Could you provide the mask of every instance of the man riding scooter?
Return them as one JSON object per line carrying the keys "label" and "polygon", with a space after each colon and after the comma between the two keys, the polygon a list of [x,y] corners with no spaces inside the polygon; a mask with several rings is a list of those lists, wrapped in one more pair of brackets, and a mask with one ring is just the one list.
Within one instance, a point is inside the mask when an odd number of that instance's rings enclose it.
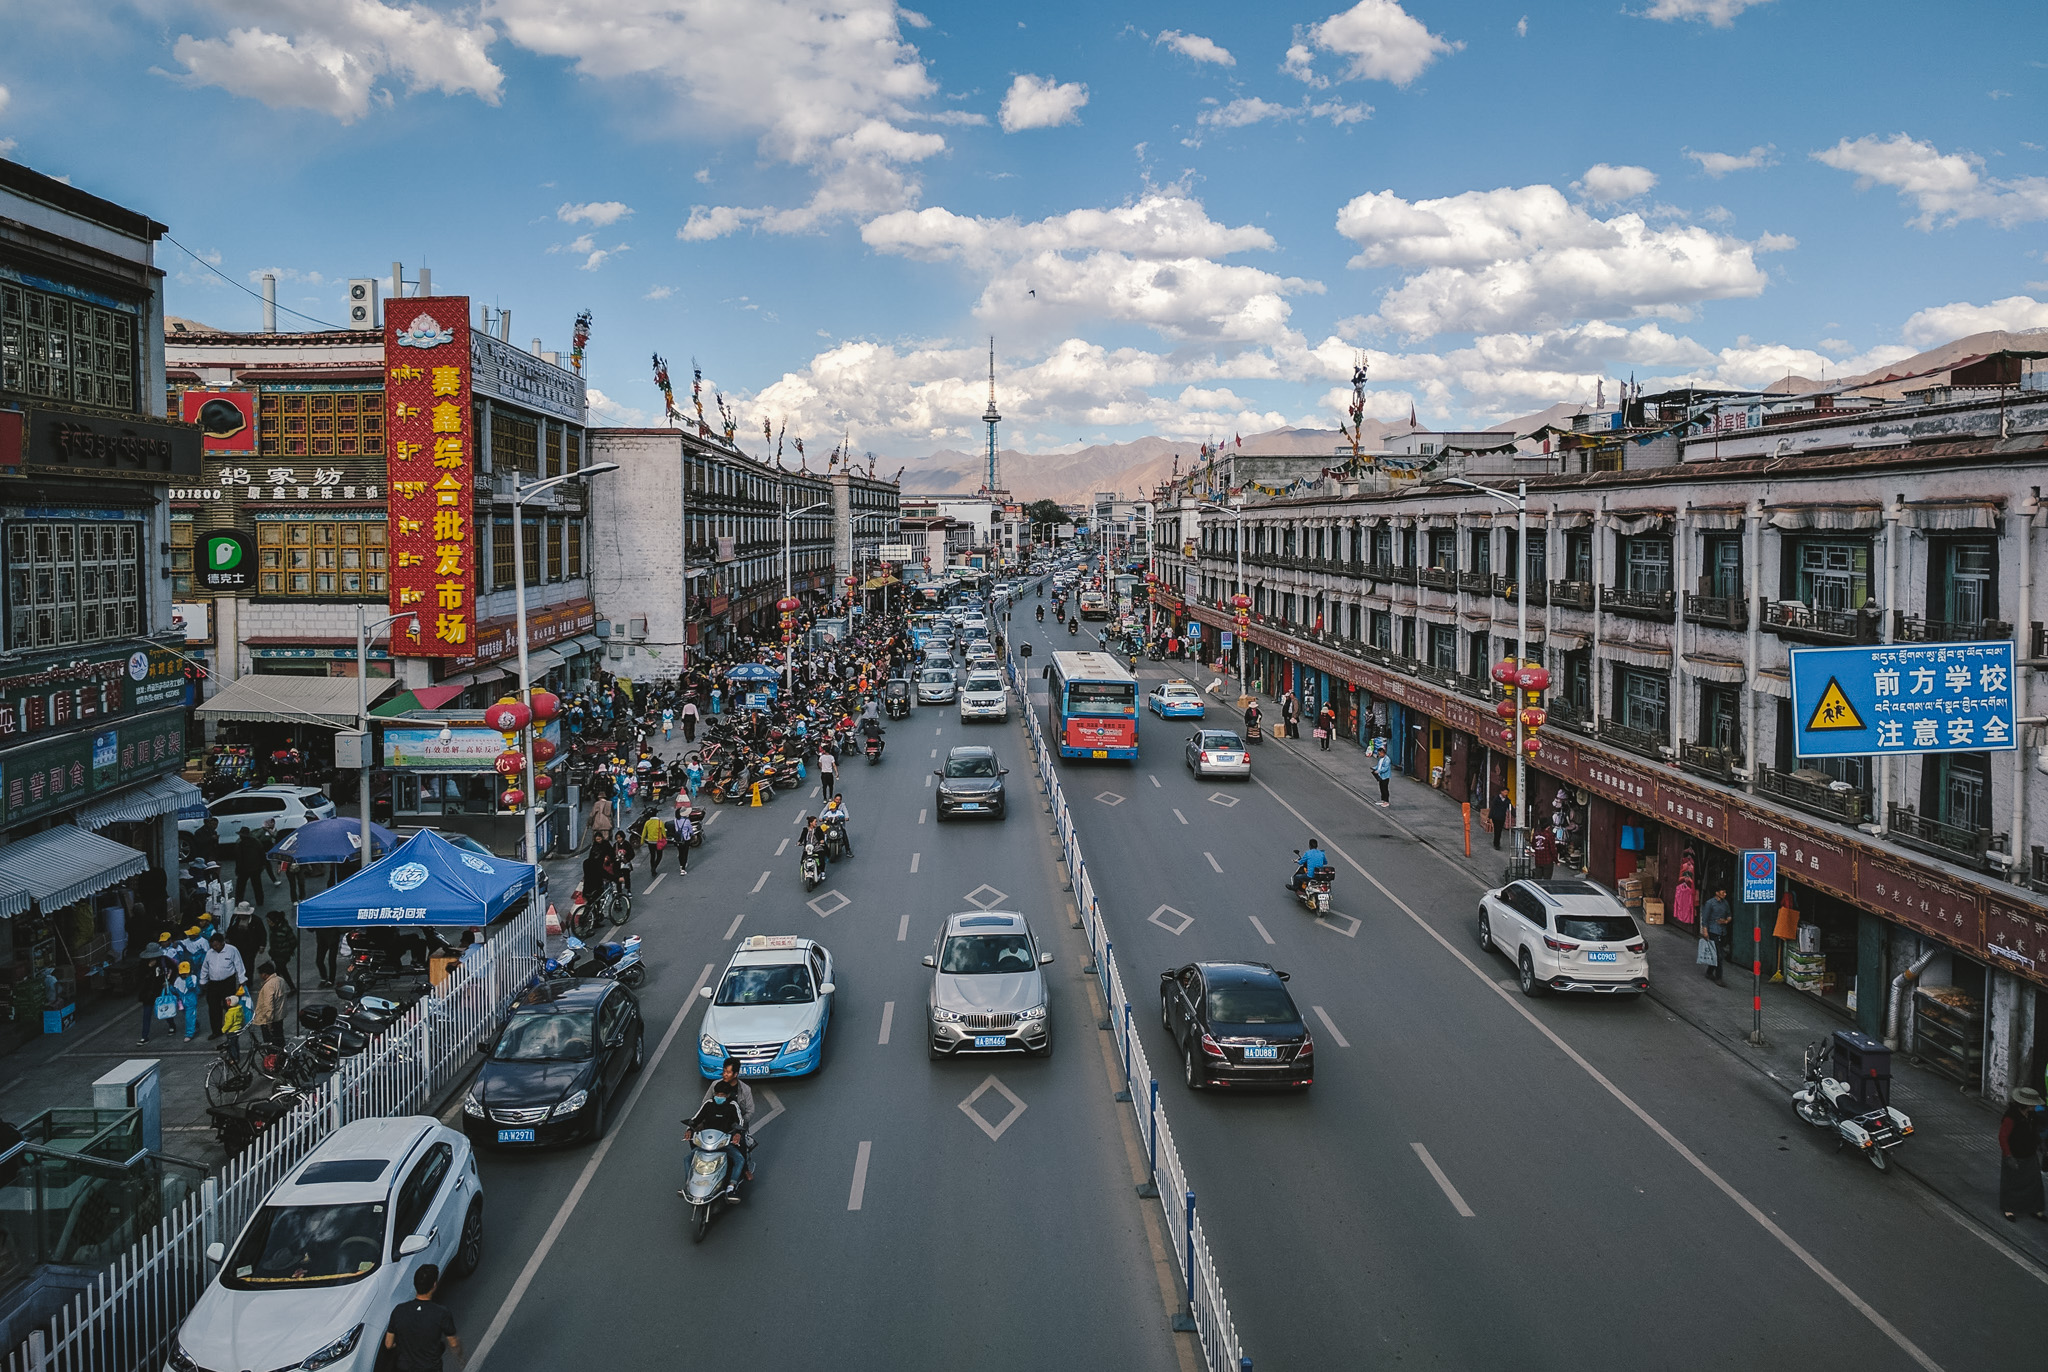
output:
{"label": "man riding scooter", "polygon": [[1313,872],[1329,867],[1328,860],[1315,839],[1311,837],[1302,853],[1290,885],[1297,894],[1301,891]]}
{"label": "man riding scooter", "polygon": [[[714,1129],[726,1134],[730,1141],[728,1148],[733,1203],[739,1202],[738,1188],[742,1180],[752,1181],[753,1173],[746,1149],[750,1141],[747,1130],[753,1116],[752,1089],[740,1079],[737,1059],[726,1058],[719,1078],[709,1084],[698,1111],[684,1122],[683,1140],[687,1145],[696,1129]],[[688,1200],[687,1191],[679,1190],[678,1195]]]}

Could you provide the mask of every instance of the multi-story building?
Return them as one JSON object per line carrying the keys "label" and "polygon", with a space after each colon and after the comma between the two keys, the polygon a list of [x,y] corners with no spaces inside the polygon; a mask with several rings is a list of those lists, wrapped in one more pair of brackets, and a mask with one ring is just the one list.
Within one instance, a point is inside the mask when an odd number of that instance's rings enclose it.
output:
{"label": "multi-story building", "polygon": [[[1514,777],[1512,744],[1501,741],[1489,668],[1518,651],[1517,614],[1527,614],[1525,657],[1551,669],[1548,720],[1530,768],[1524,819],[1565,830],[1574,867],[1665,905],[1690,854],[1703,892],[1730,878],[1738,850],[1775,849],[1809,947],[1768,945],[1790,980],[1999,1097],[2048,1066],[2048,792],[2038,719],[2048,645],[2033,591],[2043,570],[2041,489],[2048,474],[2048,403],[2015,361],[2012,377],[1965,422],[1952,392],[1889,408],[1882,425],[1862,410],[1831,416],[1809,402],[1785,412],[1768,447],[1727,456],[1728,433],[1692,414],[1639,413],[1497,455],[1493,471],[1527,466],[1527,564],[1518,570],[1517,509],[1459,486],[1369,472],[1335,475],[1288,499],[1252,499],[1242,508],[1242,563],[1251,609],[1248,670],[1255,690],[1297,693],[1307,714],[1329,701],[1352,739],[1387,739],[1396,766],[1477,807]],[[1805,759],[1796,753],[1788,654],[1805,646],[1988,641],[2015,644],[2020,740],[1993,739],[1993,751]],[[1231,622],[1240,519],[1182,488],[1165,492],[1153,568],[1177,623],[1196,622],[1209,660]],[[1893,977],[1934,953],[1901,1023],[1886,1023]],[[1472,476],[1512,498],[1517,480]],[[1935,442],[1912,438],[1938,422]]]}
{"label": "multi-story building", "polygon": [[[169,538],[166,490],[197,477],[201,431],[164,416],[162,276],[153,249],[166,226],[14,162],[0,160],[0,547],[5,550],[4,606],[0,612],[0,908],[0,1047],[53,1026],[126,950],[153,937],[173,883],[179,811],[197,805],[198,790],[178,777],[188,749],[187,666],[178,654],[164,548]],[[126,882],[142,903],[134,938],[114,888]]]}

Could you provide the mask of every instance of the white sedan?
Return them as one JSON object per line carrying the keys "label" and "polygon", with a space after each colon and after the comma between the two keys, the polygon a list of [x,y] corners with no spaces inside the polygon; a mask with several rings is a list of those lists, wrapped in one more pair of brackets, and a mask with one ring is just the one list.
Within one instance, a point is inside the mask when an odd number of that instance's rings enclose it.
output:
{"label": "white sedan", "polygon": [[330,1372],[372,1372],[392,1308],[412,1297],[414,1271],[430,1262],[452,1277],[468,1276],[481,1260],[483,1228],[482,1190],[470,1145],[464,1135],[425,1115],[358,1120],[336,1131],[282,1179],[231,1245],[211,1244],[206,1257],[219,1268],[180,1329],[166,1363],[167,1372],[200,1372],[204,1369],[326,1369]]}
{"label": "white sedan", "polygon": [[1482,896],[1476,936],[1481,949],[1500,952],[1516,965],[1521,991],[1532,998],[1551,991],[1635,995],[1645,993],[1649,987],[1646,937],[1629,912],[1604,888],[1581,878],[1515,881]]}
{"label": "white sedan", "polygon": [[1212,776],[1231,776],[1249,778],[1251,774],[1251,763],[1246,744],[1235,732],[1203,729],[1195,732],[1188,740],[1185,752],[1186,765],[1197,777]]}

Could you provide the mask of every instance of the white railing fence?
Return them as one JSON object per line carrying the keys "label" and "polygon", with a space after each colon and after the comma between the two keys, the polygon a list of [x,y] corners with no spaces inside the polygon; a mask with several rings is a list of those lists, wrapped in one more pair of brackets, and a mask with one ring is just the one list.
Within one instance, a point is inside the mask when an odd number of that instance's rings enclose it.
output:
{"label": "white railing fence", "polygon": [[6,1357],[5,1372],[159,1372],[172,1339],[213,1274],[205,1252],[212,1243],[230,1244],[279,1180],[335,1130],[355,1119],[425,1112],[470,1066],[478,1049],[494,1035],[510,1002],[531,977],[537,948],[544,948],[545,913],[530,906],[498,929],[472,958],[318,1086],[294,1110],[224,1168],[57,1313],[47,1330],[38,1330]]}
{"label": "white railing fence", "polygon": [[1126,1086],[1119,1096],[1132,1104],[1152,1178],[1142,1194],[1155,1195],[1161,1204],[1181,1278],[1183,1309],[1175,1316],[1175,1330],[1197,1334],[1209,1372],[1250,1372],[1253,1363],[1243,1353],[1207,1240],[1195,1192],[1183,1168],[1159,1094],[1159,1083],[1136,1027],[1138,1016],[1152,1007],[1152,999],[1142,993],[1134,1000],[1119,966],[1055,766],[1056,751],[1049,746],[1037,711],[1032,708],[1026,682],[1013,659],[1009,665],[1010,682],[1020,697],[1046,803],[1060,841],[1079,916],[1091,949],[1090,970],[1098,979]]}

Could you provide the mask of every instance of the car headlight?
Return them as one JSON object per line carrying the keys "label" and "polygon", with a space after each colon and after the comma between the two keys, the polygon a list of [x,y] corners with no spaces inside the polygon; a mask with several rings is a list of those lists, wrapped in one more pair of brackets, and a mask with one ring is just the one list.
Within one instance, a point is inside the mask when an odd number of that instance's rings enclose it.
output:
{"label": "car headlight", "polygon": [[932,1007],[929,1012],[932,1019],[939,1022],[957,1022],[962,1018],[959,1014],[943,1008]]}
{"label": "car headlight", "polygon": [[709,1056],[718,1057],[723,1057],[724,1053],[723,1046],[712,1036],[706,1034],[700,1037],[699,1046],[701,1052]]}
{"label": "car headlight", "polygon": [[812,1031],[807,1030],[801,1032],[788,1041],[784,1048],[786,1053],[801,1053],[810,1047],[813,1037]]}
{"label": "car headlight", "polygon": [[551,1115],[556,1117],[569,1115],[579,1111],[587,1102],[588,1090],[579,1090],[564,1099],[552,1110]]}
{"label": "car headlight", "polygon": [[1032,1021],[1042,1019],[1046,1016],[1047,1006],[1042,1003],[1027,1008],[1019,1012],[1017,1018],[1021,1021]]}
{"label": "car headlight", "polygon": [[199,1365],[179,1346],[174,1343],[166,1361],[166,1372],[200,1372]]}
{"label": "car headlight", "polygon": [[315,1372],[343,1359],[353,1352],[365,1329],[365,1324],[359,1323],[345,1335],[306,1357],[299,1366],[307,1372]]}
{"label": "car headlight", "polygon": [[485,1114],[484,1108],[472,1092],[466,1092],[463,1103],[463,1114],[473,1117],[482,1118]]}

